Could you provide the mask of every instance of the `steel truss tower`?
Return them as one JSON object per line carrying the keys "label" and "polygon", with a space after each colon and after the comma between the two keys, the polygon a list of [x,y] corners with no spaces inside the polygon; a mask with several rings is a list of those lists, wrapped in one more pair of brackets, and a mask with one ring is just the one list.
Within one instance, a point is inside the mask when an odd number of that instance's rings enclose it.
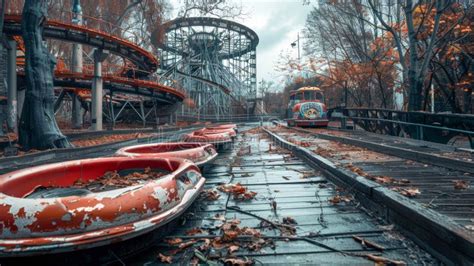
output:
{"label": "steel truss tower", "polygon": [[245,114],[251,111],[256,97],[256,48],[258,44],[258,37],[254,31],[247,27],[231,21],[221,19],[204,17],[195,17],[191,18],[181,18],[164,23],[161,28],[152,34],[152,43],[161,50],[161,67],[163,76],[177,80],[186,91],[190,100],[188,105],[182,108],[182,114],[193,114],[199,117],[219,117],[231,115]]}

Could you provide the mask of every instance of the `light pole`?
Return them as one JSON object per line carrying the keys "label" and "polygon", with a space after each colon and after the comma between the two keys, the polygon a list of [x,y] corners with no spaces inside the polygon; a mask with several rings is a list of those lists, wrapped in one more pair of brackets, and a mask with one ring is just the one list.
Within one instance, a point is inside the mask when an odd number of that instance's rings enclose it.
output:
{"label": "light pole", "polygon": [[291,43],[292,48],[295,48],[293,47],[297,46],[298,52],[298,60],[299,62],[301,58],[300,57],[300,43],[299,32],[297,35],[297,40]]}

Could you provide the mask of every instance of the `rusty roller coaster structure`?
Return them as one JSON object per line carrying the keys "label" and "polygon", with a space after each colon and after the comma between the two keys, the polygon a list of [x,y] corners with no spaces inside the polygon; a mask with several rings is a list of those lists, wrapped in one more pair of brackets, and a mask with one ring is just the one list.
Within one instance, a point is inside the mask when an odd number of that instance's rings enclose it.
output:
{"label": "rusty roller coaster structure", "polygon": [[182,84],[190,100],[190,104],[184,105],[179,111],[181,116],[185,118],[200,119],[211,117],[217,119],[226,116],[245,115],[253,112],[256,104],[256,50],[259,40],[257,34],[249,28],[236,22],[222,19],[206,17],[192,17],[188,18],[180,18],[166,22],[152,34],[152,43],[161,50],[160,62],[162,76],[175,80]]}
{"label": "rusty roller coaster structure", "polygon": [[[78,4],[72,11],[64,11],[54,19],[48,18],[45,23],[43,33],[45,38],[57,40],[73,44],[73,56],[69,59],[58,57],[54,75],[54,83],[57,88],[55,109],[58,113],[63,107],[72,112],[73,122],[75,105],[91,113],[92,128],[96,130],[102,130],[102,116],[113,127],[124,113],[131,113],[145,124],[148,122],[159,123],[159,117],[170,117],[185,98],[185,92],[177,82],[156,74],[159,64],[158,59],[150,52],[144,49],[138,44],[133,32],[126,32],[117,26],[93,17],[84,16],[77,1],[73,1]],[[21,15],[7,5],[3,28],[3,33],[9,36],[12,57],[7,66],[9,72],[16,73],[18,77],[18,91],[22,91],[24,87],[23,83],[25,62],[24,57],[25,52],[21,32]],[[92,47],[91,54],[85,55],[81,45]],[[107,59],[112,57],[119,63],[114,63]],[[20,103],[17,110],[21,112]]]}

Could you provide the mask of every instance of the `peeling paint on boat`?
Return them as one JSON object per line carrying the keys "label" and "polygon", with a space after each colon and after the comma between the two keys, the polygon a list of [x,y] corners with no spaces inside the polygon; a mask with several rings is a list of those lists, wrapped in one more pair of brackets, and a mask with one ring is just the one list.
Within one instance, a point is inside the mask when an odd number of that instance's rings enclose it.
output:
{"label": "peeling paint on boat", "polygon": [[[189,161],[180,159],[162,159],[113,157],[107,158],[91,159],[46,165],[18,171],[0,176],[0,256],[19,256],[63,252],[105,245],[140,235],[160,226],[160,222],[164,222],[183,212],[199,194],[205,180],[201,175],[198,168]],[[87,167],[96,167],[93,173],[100,176],[110,169],[110,165],[101,170],[100,165],[108,165],[112,160],[112,164],[123,169],[145,168],[145,164],[155,168],[161,167],[173,172],[155,180],[139,185],[80,196],[72,196],[53,198],[24,198],[17,195],[28,195],[30,190],[37,184],[29,184],[32,188],[15,189],[16,196],[8,195],[8,188],[16,184],[21,178],[30,182],[29,177],[39,171],[63,178],[60,173],[73,167],[80,169]],[[179,178],[190,172],[199,177],[191,184],[183,186]],[[76,180],[68,180],[71,185]]]}

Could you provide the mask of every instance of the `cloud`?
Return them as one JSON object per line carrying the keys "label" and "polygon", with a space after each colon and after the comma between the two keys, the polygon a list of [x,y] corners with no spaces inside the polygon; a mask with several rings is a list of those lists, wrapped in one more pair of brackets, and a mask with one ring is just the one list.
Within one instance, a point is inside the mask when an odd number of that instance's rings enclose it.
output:
{"label": "cloud", "polygon": [[[278,81],[278,73],[274,70],[275,64],[281,51],[286,50],[290,51],[296,59],[297,55],[297,49],[291,48],[290,44],[296,40],[298,32],[301,32],[304,27],[307,16],[313,7],[307,5],[303,5],[303,0],[230,0],[240,5],[240,3],[248,15],[241,19],[237,19],[236,22],[240,23],[250,28],[256,32],[259,37],[259,44],[257,48],[257,82],[262,79]],[[303,46],[300,39],[301,52]]]}
{"label": "cloud", "polygon": [[[279,55],[282,50],[289,50],[294,53],[295,59],[297,56],[297,49],[292,49],[290,44],[297,39],[297,35],[304,27],[307,16],[313,7],[309,6],[304,6],[300,0],[282,0],[278,1],[252,0],[244,0],[242,3],[245,9],[250,11],[248,18],[238,21],[254,30],[259,37],[259,44],[257,48],[257,80],[265,79],[268,80],[274,80],[279,74],[274,69],[275,64]],[[302,39],[300,45],[302,48]]]}

